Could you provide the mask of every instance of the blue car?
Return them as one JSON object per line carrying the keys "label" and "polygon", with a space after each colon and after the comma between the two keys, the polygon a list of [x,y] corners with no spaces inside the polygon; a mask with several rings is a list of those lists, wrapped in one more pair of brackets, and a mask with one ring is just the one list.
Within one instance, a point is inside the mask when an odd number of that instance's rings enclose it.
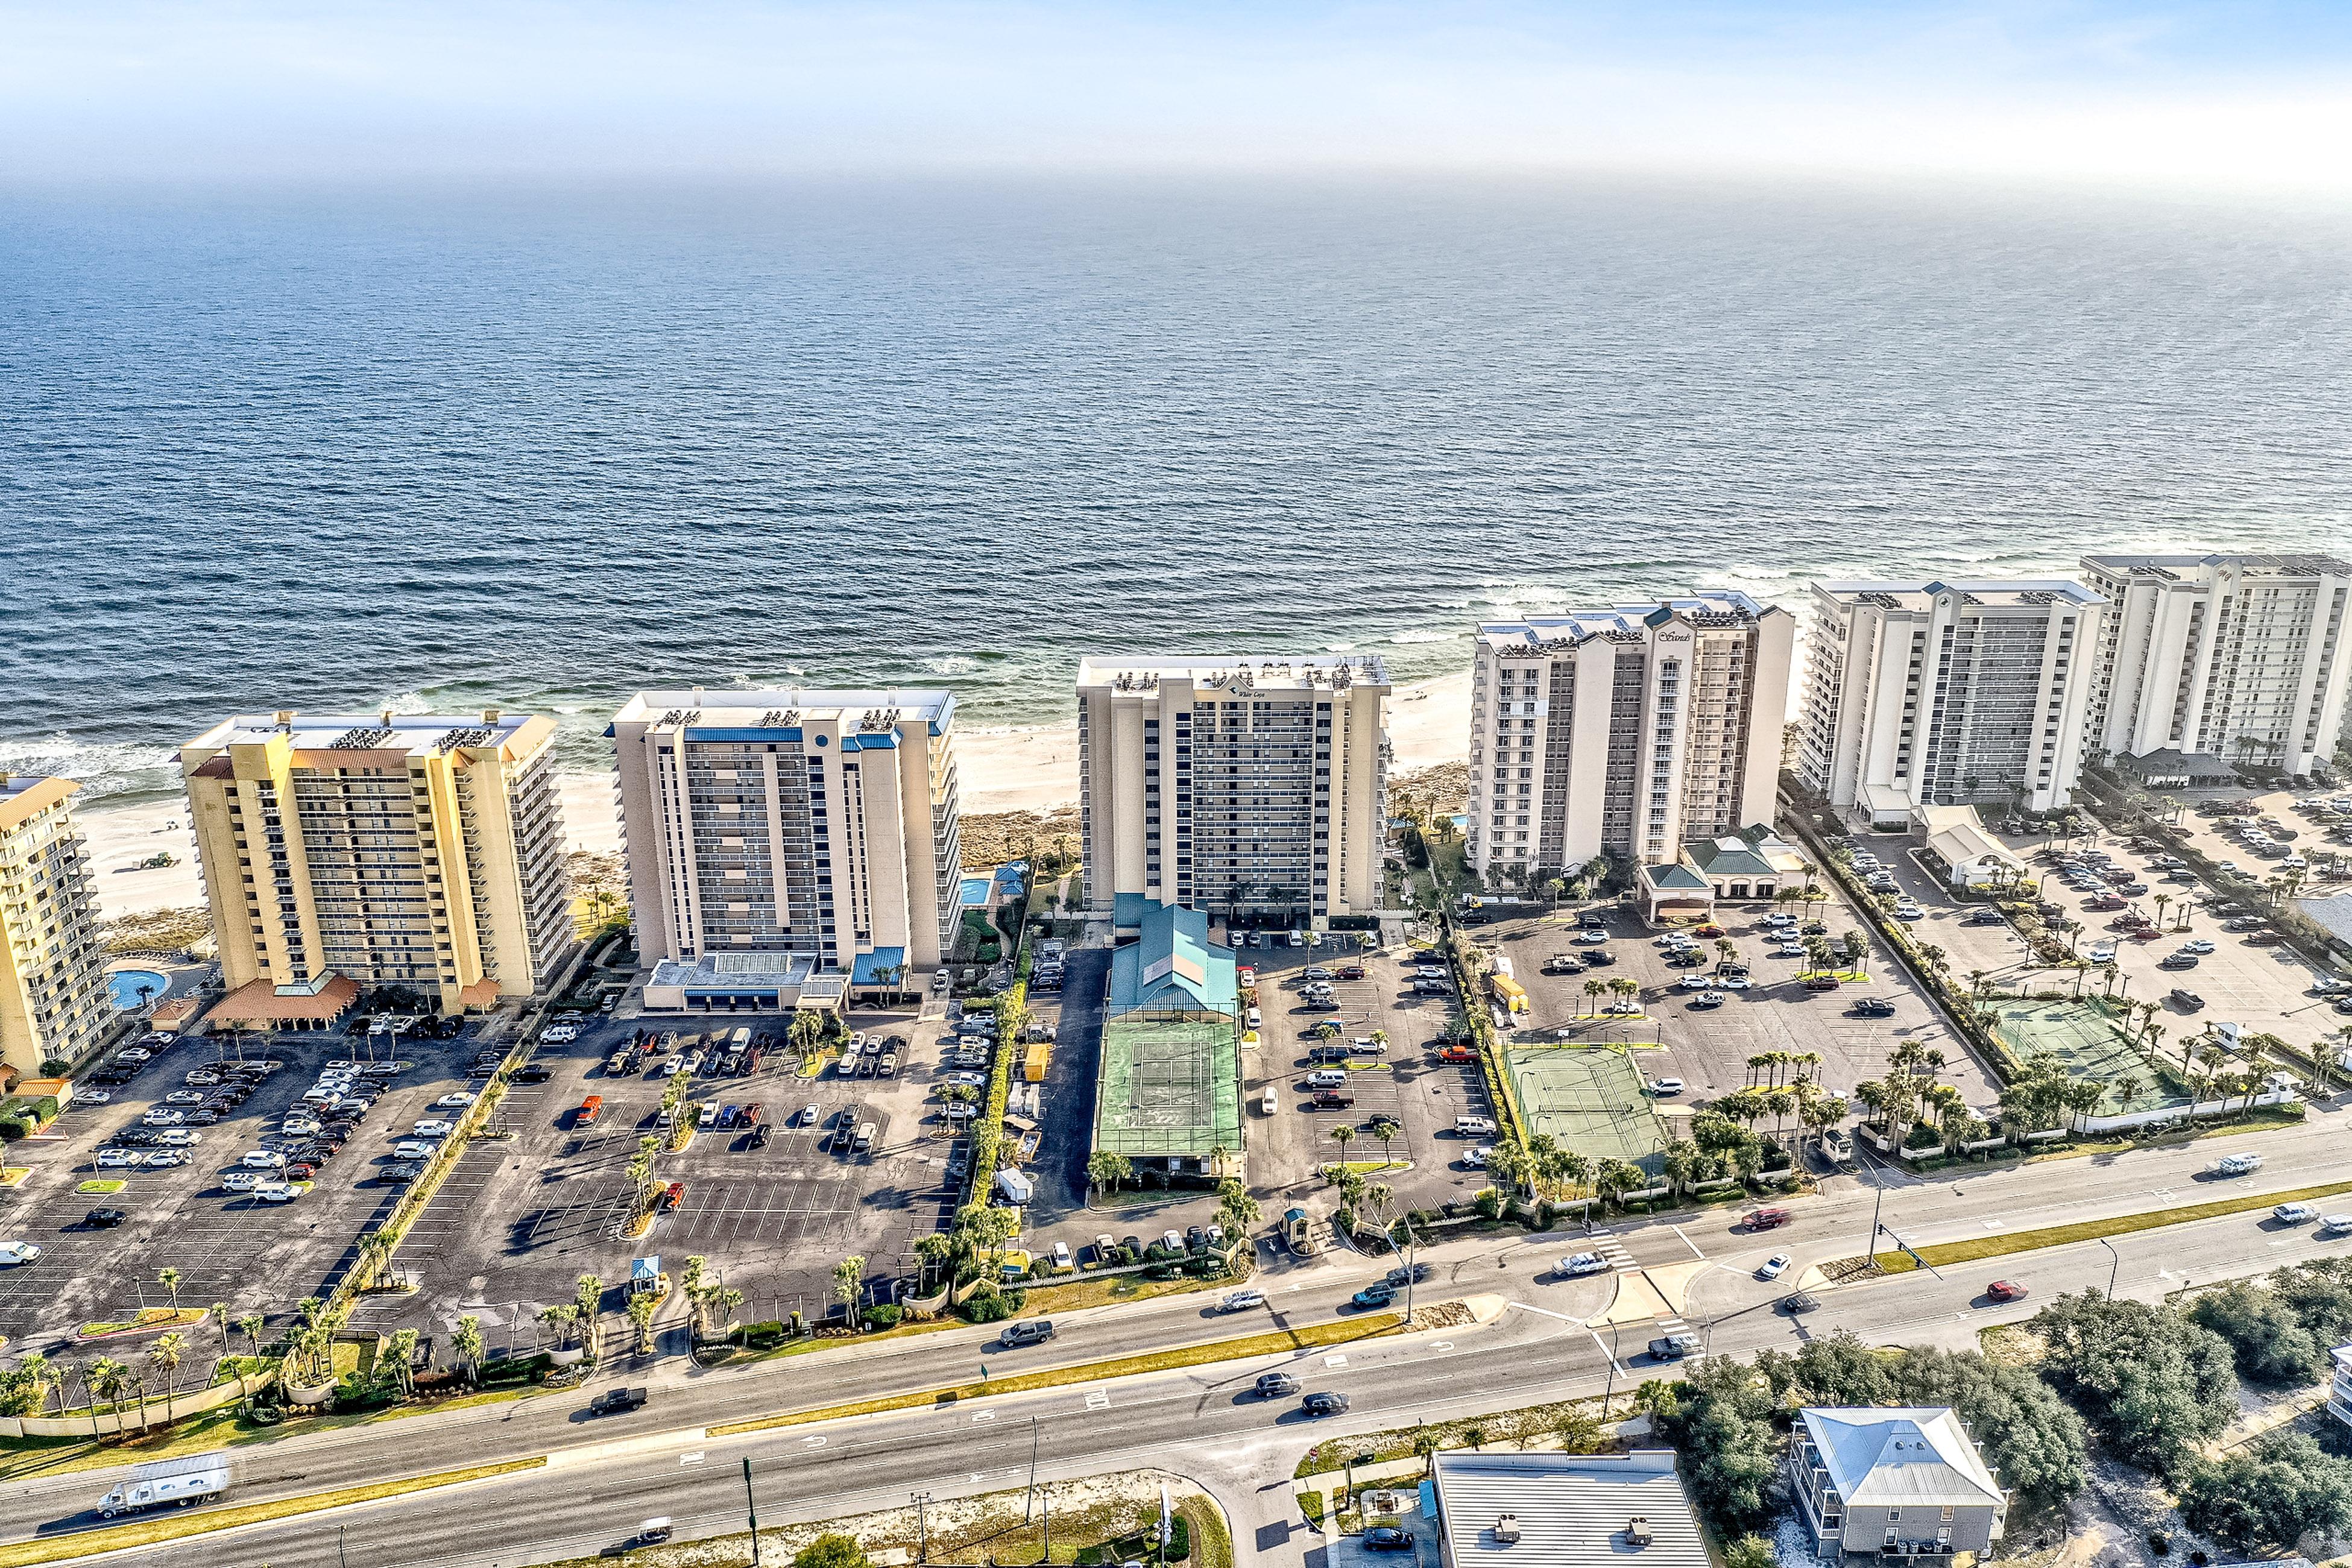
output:
{"label": "blue car", "polygon": [[722,1108],[717,1125],[720,1129],[733,1128],[738,1124],[740,1114],[740,1106],[734,1104],[727,1104]]}

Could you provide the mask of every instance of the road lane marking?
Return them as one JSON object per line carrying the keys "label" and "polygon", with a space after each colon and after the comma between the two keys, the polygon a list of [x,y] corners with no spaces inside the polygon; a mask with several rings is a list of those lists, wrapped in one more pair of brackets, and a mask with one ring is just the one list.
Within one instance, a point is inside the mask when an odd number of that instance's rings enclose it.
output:
{"label": "road lane marking", "polygon": [[681,1454],[679,1462],[681,1466],[690,1466],[703,1463],[706,1452],[698,1450]]}
{"label": "road lane marking", "polygon": [[814,1448],[825,1446],[826,1438],[819,1435],[803,1438],[803,1447]]}
{"label": "road lane marking", "polygon": [[1428,1348],[1433,1352],[1444,1352],[1452,1350],[1454,1346],[1453,1342],[1447,1341],[1433,1342]]}
{"label": "road lane marking", "polygon": [[976,1423],[994,1420],[994,1411],[982,1411],[976,1413],[971,1416],[971,1420]]}
{"label": "road lane marking", "polygon": [[1679,1225],[1671,1227],[1675,1233],[1690,1249],[1696,1258],[1703,1260],[1706,1257],[1702,1249],[1685,1233]]}
{"label": "road lane marking", "polygon": [[1097,1388],[1087,1391],[1085,1400],[1086,1407],[1090,1410],[1097,1410],[1107,1408],[1111,1401],[1106,1388]]}
{"label": "road lane marking", "polygon": [[1328,1354],[1323,1359],[1323,1364],[1328,1368],[1342,1368],[1348,1364],[1348,1358],[1343,1354]]}

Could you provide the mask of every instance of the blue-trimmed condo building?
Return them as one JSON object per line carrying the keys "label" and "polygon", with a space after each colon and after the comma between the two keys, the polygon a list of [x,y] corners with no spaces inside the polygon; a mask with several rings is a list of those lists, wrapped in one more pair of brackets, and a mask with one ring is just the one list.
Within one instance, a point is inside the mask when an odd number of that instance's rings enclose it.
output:
{"label": "blue-trimmed condo building", "polygon": [[960,847],[952,695],[944,690],[695,690],[639,693],[612,721],[631,904],[641,959],[655,969],[646,994],[649,1008],[739,1011],[788,1010],[802,1005],[836,1005],[845,993],[918,988],[952,946],[959,912]]}

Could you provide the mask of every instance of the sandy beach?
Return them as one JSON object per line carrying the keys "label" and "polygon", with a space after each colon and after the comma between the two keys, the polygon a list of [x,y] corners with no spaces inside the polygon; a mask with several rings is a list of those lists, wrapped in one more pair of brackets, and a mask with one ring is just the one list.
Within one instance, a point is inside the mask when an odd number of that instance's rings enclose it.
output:
{"label": "sandy beach", "polygon": [[[201,904],[204,901],[184,803],[167,801],[112,810],[85,807],[78,818],[91,850],[100,907],[106,917]],[[1024,810],[1042,812],[1076,802],[1076,727],[1074,720],[1058,725],[961,731],[957,739],[962,809],[968,814]],[[1387,722],[1399,771],[1461,758],[1466,747],[1471,673],[1465,671],[1398,687],[1391,695]],[[561,781],[566,824],[572,847],[595,853],[617,852],[620,842],[611,779],[604,775],[572,775]],[[141,868],[138,863],[165,851],[175,858],[171,867]]]}

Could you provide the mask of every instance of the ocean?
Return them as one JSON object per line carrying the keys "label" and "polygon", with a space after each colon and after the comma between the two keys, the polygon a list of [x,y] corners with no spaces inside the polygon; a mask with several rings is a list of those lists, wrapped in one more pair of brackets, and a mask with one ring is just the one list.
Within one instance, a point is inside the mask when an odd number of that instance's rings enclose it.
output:
{"label": "ocean", "polygon": [[560,715],[571,766],[602,768],[604,716],[642,685],[950,685],[972,725],[1062,720],[1076,659],[1086,652],[1377,650],[1402,681],[1462,667],[1478,619],[1709,586],[1795,601],[1814,575],[2060,571],[2094,549],[2291,549],[2352,544],[2352,219],[2341,212],[1962,188],[1559,182],[1036,180],[422,192],[12,194],[0,212],[0,768],[69,772],[123,803],[174,792],[172,747],[231,710],[530,708]]}

